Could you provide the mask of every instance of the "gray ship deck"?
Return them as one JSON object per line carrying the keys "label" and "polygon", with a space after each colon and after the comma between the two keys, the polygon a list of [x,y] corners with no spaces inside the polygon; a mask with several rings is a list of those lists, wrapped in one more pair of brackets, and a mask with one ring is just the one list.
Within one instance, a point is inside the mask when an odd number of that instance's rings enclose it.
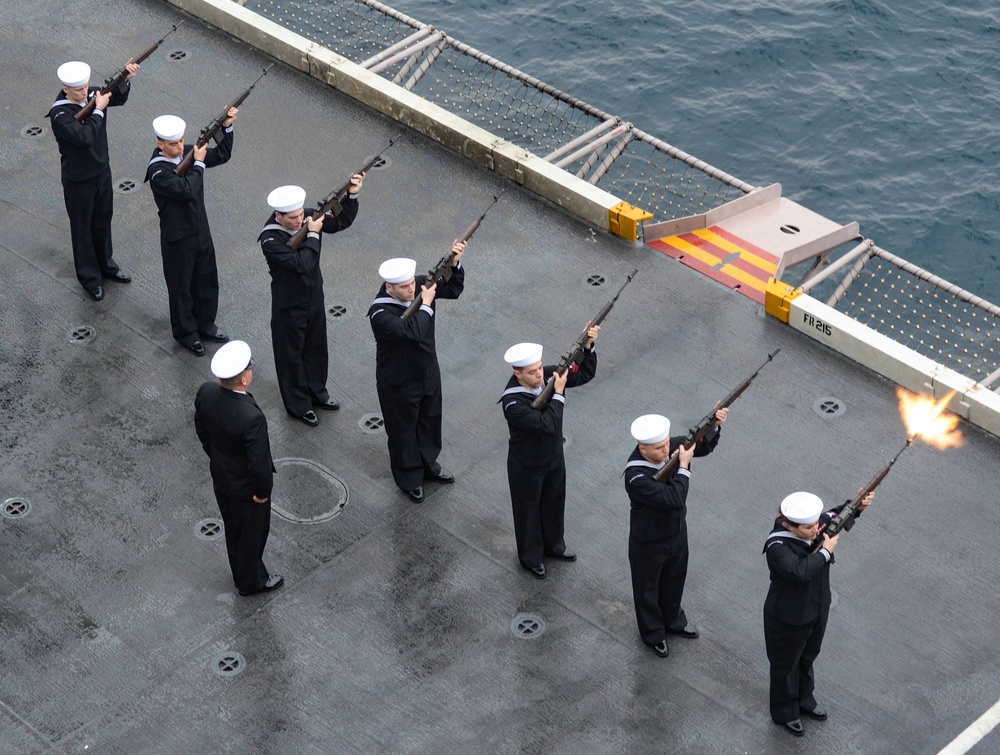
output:
{"label": "gray ship deck", "polygon": [[[266,193],[279,183],[300,182],[314,199],[328,191],[399,129],[393,122],[279,63],[242,108],[232,162],[209,173],[207,194],[222,282],[219,324],[256,351],[254,394],[268,415],[275,457],[310,460],[331,470],[350,490],[341,515],[314,525],[274,518],[265,560],[288,584],[266,597],[239,598],[232,589],[223,542],[196,538],[195,523],[217,515],[206,461],[192,429],[192,399],[210,367],[171,341],[159,254],[157,217],[147,188],[116,196],[116,258],[135,280],[92,303],[75,280],[54,139],[17,136],[26,125],[44,125],[59,62],[83,57],[105,76],[182,16],[155,0],[57,3],[6,2],[0,56],[8,83],[0,188],[2,498],[27,498],[28,515],[0,521],[0,752],[24,752],[937,752],[1000,697],[996,476],[1000,440],[964,423],[965,447],[944,453],[919,443],[902,457],[859,527],[843,537],[833,577],[837,598],[818,671],[818,692],[832,716],[796,741],[769,722],[761,614],[768,576],[760,550],[781,496],[806,487],[832,502],[852,495],[905,441],[892,384],[765,316],[757,305],[652,250],[597,231],[512,185],[481,228],[467,254],[467,292],[439,309],[438,336],[446,402],[444,463],[459,479],[415,507],[393,487],[382,436],[362,431],[359,418],[377,410],[373,342],[364,314],[378,286],[376,267],[386,256],[413,255],[421,268],[434,262],[503,185],[499,178],[411,132],[366,182],[356,226],[328,242],[323,262],[328,306],[343,304],[348,314],[330,320],[331,392],[343,406],[314,430],[284,415],[275,383],[269,332],[269,278],[255,238],[267,214]],[[640,412],[661,411],[682,425],[697,419],[779,345],[784,351],[735,406],[717,454],[696,464],[689,506],[691,563],[684,605],[703,636],[672,642],[669,660],[655,658],[636,636],[626,553],[628,506],[619,474],[632,447],[627,426]],[[567,542],[580,553],[577,564],[552,564],[548,581],[536,582],[516,562],[505,473],[507,431],[496,402],[508,375],[501,354],[515,340],[539,340],[552,361],[635,266],[641,270],[603,328],[597,380],[569,396]],[[267,58],[191,18],[141,70],[129,105],[109,115],[114,178],[140,181],[152,146],[151,118],[169,111],[187,119],[189,138],[259,73]],[[275,501],[308,517],[330,506],[322,478],[306,466],[282,464]],[[509,623],[519,611],[540,614],[547,628],[537,640],[515,638]],[[232,678],[213,674],[209,663],[224,650],[243,654],[247,668]],[[841,398],[848,410],[836,419],[821,419],[811,407],[823,395]],[[90,343],[73,343],[66,333],[80,324],[97,329]],[[590,290],[581,281],[589,273],[605,274],[610,285]],[[1000,752],[995,732],[974,751]]]}

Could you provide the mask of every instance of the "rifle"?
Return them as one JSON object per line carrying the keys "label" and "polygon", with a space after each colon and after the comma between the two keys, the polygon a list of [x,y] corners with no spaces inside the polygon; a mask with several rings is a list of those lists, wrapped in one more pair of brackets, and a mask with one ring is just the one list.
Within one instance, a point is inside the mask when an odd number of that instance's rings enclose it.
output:
{"label": "rifle", "polygon": [[[428,277],[423,285],[428,288],[443,279],[447,282],[452,277],[451,264],[454,258],[454,252],[449,252],[440,259],[435,267],[428,272]],[[480,217],[471,224],[457,241],[466,242],[470,240],[490,210],[498,201],[505,191],[504,188],[493,200]],[[403,320],[409,319],[415,314],[422,304],[422,299],[418,290],[414,298],[402,315]]]}
{"label": "rifle", "polygon": [[854,526],[856,514],[865,498],[878,487],[888,474],[892,467],[905,450],[911,446],[919,433],[915,433],[907,439],[906,443],[887,465],[883,467],[855,497],[845,505],[843,509],[817,532],[817,539],[821,542],[814,548],[813,553],[818,552],[822,546],[822,532],[831,537],[837,535],[841,530],[848,531]]}
{"label": "rifle", "polygon": [[562,357],[560,362],[541,392],[531,404],[532,409],[544,410],[554,394],[555,388],[555,375],[565,373],[581,355],[584,349],[584,345],[588,338],[588,332],[591,327],[600,325],[610,312],[624,289],[638,272],[637,267],[627,278],[625,282],[615,295],[586,326],[580,336]]}
{"label": "rifle", "polygon": [[[350,179],[323,199],[319,209],[310,216],[314,220],[318,220],[332,210],[335,217],[342,211],[340,203],[348,193],[351,185]],[[388,145],[351,175],[365,173],[375,165],[386,151],[390,149],[401,137],[401,133],[390,139]],[[304,221],[300,228],[288,241],[288,246],[295,251],[299,249],[307,236],[308,228]]]}
{"label": "rifle", "polygon": [[[206,146],[210,140],[222,131],[224,122],[228,116],[229,109],[239,107],[248,97],[257,84],[269,71],[273,67],[273,63],[268,66],[249,88],[243,92],[240,96],[223,110],[221,114],[208,124],[200,133],[196,141],[196,147]],[[184,177],[194,163],[194,150],[192,150],[183,157],[176,170],[177,175]]]}
{"label": "rifle", "polygon": [[[118,88],[124,83],[128,76],[128,69],[124,67],[104,81],[100,94],[107,94]],[[130,58],[129,62],[140,64],[155,52],[163,41],[179,27],[184,21],[173,25],[170,31],[135,58]],[[82,123],[92,114],[96,106],[96,101],[92,97],[74,116],[76,120]]]}
{"label": "rifle", "polygon": [[663,482],[676,472],[679,465],[679,455],[680,447],[689,448],[709,435],[714,427],[715,413],[720,409],[730,407],[752,383],[759,373],[782,350],[778,348],[768,356],[766,361],[752,374],[719,403],[693,428],[689,430],[687,436],[673,452],[663,467],[654,475],[654,479],[659,482]]}

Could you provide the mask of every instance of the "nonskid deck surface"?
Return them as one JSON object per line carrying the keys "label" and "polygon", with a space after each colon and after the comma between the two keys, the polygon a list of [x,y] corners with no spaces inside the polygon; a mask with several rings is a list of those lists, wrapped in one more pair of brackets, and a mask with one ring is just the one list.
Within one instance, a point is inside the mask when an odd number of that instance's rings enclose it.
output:
{"label": "nonskid deck surface", "polygon": [[[0,362],[3,453],[0,497],[29,500],[27,515],[0,521],[0,749],[4,752],[446,752],[829,752],[936,752],[997,700],[998,561],[995,557],[997,439],[966,424],[964,448],[944,453],[918,444],[900,459],[868,514],[842,541],[833,575],[836,603],[818,667],[818,691],[832,716],[797,742],[769,722],[761,614],[768,576],[760,550],[781,496],[807,488],[832,503],[850,496],[904,441],[893,385],[762,315],[758,305],[652,249],[609,237],[512,185],[477,234],[466,256],[467,292],[440,307],[437,328],[445,398],[443,462],[459,479],[415,507],[391,483],[383,435],[363,430],[365,416],[377,412],[373,341],[364,314],[378,287],[377,265],[388,256],[410,255],[430,267],[503,185],[498,178],[411,132],[366,182],[357,223],[325,246],[326,306],[347,309],[330,320],[331,392],[343,406],[314,430],[284,415],[275,383],[269,334],[270,282],[255,238],[268,213],[264,198],[274,185],[299,182],[316,199],[387,142],[398,126],[279,63],[241,109],[232,162],[207,174],[207,198],[222,280],[219,323],[256,351],[254,394],[267,414],[279,470],[274,500],[295,518],[324,517],[339,501],[338,479],[350,494],[340,515],[312,525],[274,517],[265,560],[288,584],[266,597],[239,598],[232,588],[222,541],[197,538],[197,523],[217,516],[207,464],[192,428],[192,396],[210,369],[171,340],[154,205],[147,189],[116,195],[116,258],[135,280],[92,303],[74,278],[54,140],[17,135],[41,119],[57,89],[53,69],[64,60],[83,58],[103,77],[181,17],[171,7],[149,0],[59,6],[18,1],[5,5],[0,60],[18,90],[6,99],[0,198],[3,338]],[[685,605],[702,638],[672,641],[670,658],[660,661],[640,643],[635,626],[626,553],[629,510],[620,475],[632,447],[627,426],[640,413],[663,412],[682,426],[700,417],[779,345],[783,352],[735,406],[716,455],[695,464],[688,518],[692,553]],[[508,376],[501,354],[514,341],[537,340],[553,362],[635,266],[641,270],[604,325],[596,380],[569,395],[566,413],[567,540],[580,556],[575,564],[553,563],[547,581],[535,582],[516,563],[505,467],[507,432],[497,401]],[[170,111],[197,129],[260,73],[266,57],[193,20],[142,68],[129,104],[109,114],[114,179],[140,179],[153,144],[151,118]],[[544,619],[542,636],[522,640],[510,626],[521,612]],[[228,652],[246,660],[241,674],[220,676],[212,663]],[[812,407],[827,396],[847,409],[824,419]],[[584,282],[595,274],[608,280],[600,289]]]}

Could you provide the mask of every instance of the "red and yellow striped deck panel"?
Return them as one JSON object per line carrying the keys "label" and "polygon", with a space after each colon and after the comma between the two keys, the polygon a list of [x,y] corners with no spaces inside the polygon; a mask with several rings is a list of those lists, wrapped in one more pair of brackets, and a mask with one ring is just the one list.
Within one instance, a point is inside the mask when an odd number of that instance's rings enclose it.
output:
{"label": "red and yellow striped deck panel", "polygon": [[649,241],[649,245],[760,303],[764,304],[764,291],[769,277],[774,275],[779,261],[778,257],[716,226],[710,228],[670,237]]}

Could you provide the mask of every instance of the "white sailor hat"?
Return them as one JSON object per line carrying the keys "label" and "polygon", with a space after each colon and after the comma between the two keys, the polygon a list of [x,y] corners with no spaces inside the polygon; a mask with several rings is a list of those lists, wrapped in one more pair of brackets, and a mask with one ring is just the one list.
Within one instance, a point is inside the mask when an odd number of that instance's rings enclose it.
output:
{"label": "white sailor hat", "polygon": [[211,363],[211,370],[216,377],[223,380],[235,377],[252,367],[253,362],[250,347],[245,341],[233,340],[222,346],[214,356]]}
{"label": "white sailor hat", "polygon": [[670,420],[662,415],[648,414],[639,417],[632,422],[630,430],[633,437],[640,444],[653,444],[658,443],[669,437],[670,429]]}
{"label": "white sailor hat", "polygon": [[304,188],[294,185],[286,185],[277,188],[270,192],[267,198],[267,202],[270,207],[277,212],[284,213],[293,212],[303,207],[305,202],[306,192]]}
{"label": "white sailor hat", "polygon": [[817,521],[823,510],[822,500],[814,494],[808,492],[801,491],[785,496],[780,505],[781,514],[790,521],[799,524],[810,524]]}
{"label": "white sailor hat", "polygon": [[393,258],[382,263],[379,268],[379,274],[386,283],[395,284],[408,281],[415,276],[416,264],[415,260],[407,258]]}
{"label": "white sailor hat", "polygon": [[167,142],[179,141],[183,137],[186,127],[185,121],[179,117],[172,115],[161,115],[153,120],[153,129],[156,136],[161,140]]}
{"label": "white sailor hat", "polygon": [[91,68],[88,64],[78,61],[71,61],[65,63],[58,67],[57,72],[57,76],[63,85],[69,87],[83,86],[89,82],[91,74]]}
{"label": "white sailor hat", "polygon": [[524,342],[512,346],[504,353],[504,361],[513,367],[520,368],[535,364],[541,361],[543,348],[540,344]]}

